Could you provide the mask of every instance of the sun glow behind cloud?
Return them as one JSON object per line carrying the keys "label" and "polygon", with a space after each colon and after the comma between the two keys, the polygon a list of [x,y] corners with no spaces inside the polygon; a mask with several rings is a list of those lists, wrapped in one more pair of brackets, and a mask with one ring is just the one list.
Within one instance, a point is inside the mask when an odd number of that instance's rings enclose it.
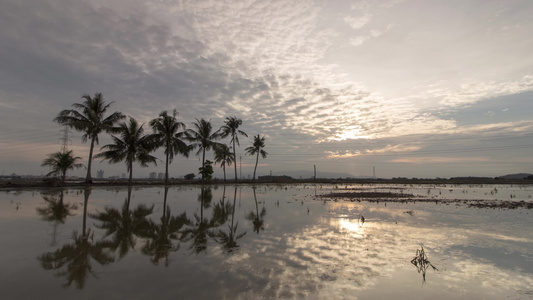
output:
{"label": "sun glow behind cloud", "polygon": [[327,158],[333,159],[351,158],[363,155],[382,154],[387,154],[403,152],[413,152],[421,149],[421,146],[411,145],[388,145],[382,148],[376,149],[355,150],[333,151],[325,151]]}

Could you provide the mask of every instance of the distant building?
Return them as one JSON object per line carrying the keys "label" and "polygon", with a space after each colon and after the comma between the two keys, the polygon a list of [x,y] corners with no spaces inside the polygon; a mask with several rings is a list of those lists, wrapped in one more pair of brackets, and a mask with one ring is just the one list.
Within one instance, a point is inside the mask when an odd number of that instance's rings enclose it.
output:
{"label": "distant building", "polygon": [[164,177],[164,173],[160,172],[159,174],[158,172],[158,179],[163,179]]}
{"label": "distant building", "polygon": [[101,169],[97,171],[97,179],[103,179],[104,177],[104,171]]}
{"label": "distant building", "polygon": [[149,178],[152,179],[156,179],[157,177],[157,173],[156,172],[152,172],[149,174]]}

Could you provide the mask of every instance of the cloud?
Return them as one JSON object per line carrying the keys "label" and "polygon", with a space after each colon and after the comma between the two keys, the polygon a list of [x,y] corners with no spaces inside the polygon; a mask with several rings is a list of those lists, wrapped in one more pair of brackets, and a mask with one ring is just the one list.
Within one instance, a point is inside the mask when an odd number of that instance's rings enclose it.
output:
{"label": "cloud", "polygon": [[353,16],[348,16],[344,18],[345,23],[346,23],[353,29],[360,29],[364,27],[372,18],[372,14],[366,14],[357,17]]}
{"label": "cloud", "polygon": [[469,162],[467,163],[476,162],[487,162],[491,160],[490,158],[486,157],[444,157],[433,156],[429,157],[405,157],[401,158],[393,159],[389,162],[399,163],[420,164],[436,163],[441,164],[452,163]]}
{"label": "cloud", "polygon": [[344,158],[350,158],[359,156],[363,155],[388,154],[402,152],[411,152],[416,151],[421,149],[422,147],[418,145],[406,145],[398,144],[396,145],[387,145],[382,148],[372,149],[358,150],[352,151],[348,150],[342,151],[325,151],[327,158],[335,159]]}
{"label": "cloud", "polygon": [[[309,146],[331,147],[332,153],[348,157],[356,152],[345,148],[350,142],[367,143],[362,149],[382,149],[408,144],[399,140],[415,135],[422,138],[457,134],[503,132],[522,133],[530,129],[527,104],[509,107],[510,111],[503,113],[504,106],[485,107],[484,112],[495,111],[492,120],[472,117],[469,108],[479,108],[491,98],[518,94],[533,90],[533,74],[529,73],[530,39],[523,38],[531,24],[522,13],[512,16],[506,9],[493,17],[495,25],[479,27],[460,16],[457,9],[440,3],[438,7],[464,21],[464,37],[455,31],[457,24],[450,23],[428,4],[422,4],[414,10],[411,2],[391,1],[388,6],[373,2],[343,3],[339,10],[325,2],[257,1],[224,3],[217,1],[176,2],[168,1],[108,1],[96,0],[73,3],[65,0],[49,0],[31,4],[21,1],[3,3],[0,12],[0,84],[1,128],[8,128],[19,119],[32,120],[19,125],[21,130],[33,127],[58,131],[52,120],[57,112],[80,100],[80,94],[102,92],[107,101],[115,101],[112,107],[146,123],[163,110],[177,109],[181,120],[188,125],[196,118],[211,119],[215,127],[221,126],[224,118],[231,115],[244,119],[244,130],[251,135],[259,133],[268,135],[272,153],[287,153],[272,156],[273,167],[285,167],[290,162],[304,162],[324,157],[324,151]],[[509,26],[505,33],[495,30],[507,24],[521,23],[521,27]],[[475,28],[486,28],[486,34],[480,34]],[[58,144],[55,138],[46,145]]]}
{"label": "cloud", "polygon": [[354,38],[351,38],[350,40],[350,44],[353,46],[359,46],[363,44],[367,38],[363,36],[358,36]]}

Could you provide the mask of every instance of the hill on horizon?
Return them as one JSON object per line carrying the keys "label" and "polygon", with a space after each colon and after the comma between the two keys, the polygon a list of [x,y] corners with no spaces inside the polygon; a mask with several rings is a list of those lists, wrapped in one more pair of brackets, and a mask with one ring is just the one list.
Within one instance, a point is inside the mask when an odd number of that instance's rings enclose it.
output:
{"label": "hill on horizon", "polygon": [[524,179],[529,176],[533,176],[533,174],[527,173],[516,173],[514,174],[510,174],[502,176],[498,176],[497,178],[506,179]]}

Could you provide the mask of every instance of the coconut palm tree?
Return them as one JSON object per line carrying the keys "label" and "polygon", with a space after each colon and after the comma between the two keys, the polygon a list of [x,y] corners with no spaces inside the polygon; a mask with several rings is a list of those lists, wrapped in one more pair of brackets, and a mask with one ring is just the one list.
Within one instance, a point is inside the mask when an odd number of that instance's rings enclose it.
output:
{"label": "coconut palm tree", "polygon": [[86,100],[82,103],[75,103],[72,105],[74,109],[61,111],[54,120],[56,122],[63,125],[66,125],[78,131],[85,132],[82,136],[82,142],[86,142],[90,139],[90,145],[89,156],[87,166],[87,173],[85,181],[87,183],[92,183],[91,169],[94,145],[99,143],[98,135],[102,132],[109,132],[112,127],[119,121],[126,117],[120,112],[115,112],[105,118],[106,111],[112,103],[106,104],[101,93],[96,93],[92,98],[87,94],[85,94],[81,97]]}
{"label": "coconut palm tree", "polygon": [[[242,126],[242,120],[235,117],[227,117],[224,125],[220,129],[222,138],[227,138],[225,137],[232,136],[230,141],[233,145],[233,157],[236,158],[236,144],[240,146],[238,135],[242,135],[248,138],[248,136],[245,132],[238,129],[241,124]],[[237,167],[234,163],[235,177],[236,182],[238,178],[237,173]]]}
{"label": "coconut palm tree", "polygon": [[153,137],[150,135],[144,135],[143,123],[140,125],[135,119],[130,117],[129,123],[123,122],[117,127],[113,128],[112,132],[119,135],[119,136],[112,135],[113,144],[109,144],[101,147],[101,150],[107,150],[96,155],[95,158],[100,158],[107,160],[111,163],[117,163],[123,161],[125,161],[129,175],[128,185],[132,185],[133,163],[137,161],[141,167],[147,167],[149,163],[157,164],[157,158],[149,154],[156,149]]}
{"label": "coconut palm tree", "polygon": [[66,176],[67,171],[76,168],[80,168],[84,165],[76,162],[82,158],[80,157],[73,157],[73,151],[71,150],[65,152],[57,152],[50,154],[49,153],[47,158],[43,160],[41,166],[47,166],[51,167],[51,171],[45,176],[49,176],[51,175],[55,176],[59,175],[61,179],[61,183],[64,183]]}
{"label": "coconut palm tree", "polygon": [[[196,122],[193,122],[193,127],[196,129],[187,129],[185,133],[188,141],[192,142],[191,147],[194,148],[198,148],[196,155],[200,155],[202,152],[202,168],[206,167],[205,166],[205,155],[206,151],[210,150],[218,143],[214,142],[221,137],[219,131],[214,132],[210,121],[206,121],[205,119],[196,120]],[[204,176],[201,180],[205,180]]]}
{"label": "coconut palm tree", "polygon": [[266,158],[268,154],[265,150],[262,149],[265,147],[265,137],[260,137],[259,133],[257,136],[254,136],[254,140],[253,145],[245,149],[248,155],[256,155],[256,162],[255,166],[252,180],[254,181],[255,179],[256,171],[258,163],[259,155],[263,156],[261,157]]}
{"label": "coconut palm tree", "polygon": [[219,144],[214,147],[215,153],[214,162],[216,163],[214,164],[219,163],[223,169],[224,177],[224,182],[226,182],[226,176],[225,167],[226,165],[230,166],[230,165],[235,163],[235,157],[228,146],[224,144]]}
{"label": "coconut palm tree", "polygon": [[175,155],[181,154],[188,158],[190,147],[181,139],[184,138],[184,132],[179,129],[185,129],[185,124],[176,120],[177,113],[174,109],[172,116],[168,115],[167,110],[160,113],[158,118],[152,120],[148,123],[152,128],[154,132],[153,136],[155,139],[158,146],[163,147],[166,158],[165,163],[165,184],[169,184],[169,170],[168,172],[169,165],[172,161]]}

